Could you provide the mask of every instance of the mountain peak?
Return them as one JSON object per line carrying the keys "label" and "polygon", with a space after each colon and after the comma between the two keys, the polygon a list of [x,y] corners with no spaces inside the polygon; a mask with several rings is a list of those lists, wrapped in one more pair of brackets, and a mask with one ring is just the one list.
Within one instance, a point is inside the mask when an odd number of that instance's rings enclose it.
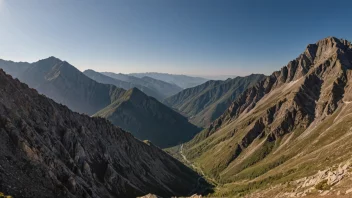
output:
{"label": "mountain peak", "polygon": [[91,69],[86,69],[88,70],[83,71],[83,73],[92,72],[97,73],[97,72]]}
{"label": "mountain peak", "polygon": [[128,90],[127,90],[125,94],[126,94],[127,98],[134,100],[138,100],[139,101],[144,99],[148,97],[147,95],[137,88],[135,87],[132,88]]}
{"label": "mountain peak", "polygon": [[62,62],[62,60],[54,56],[50,56],[50,57],[43,59],[40,60],[44,60],[53,61]]}

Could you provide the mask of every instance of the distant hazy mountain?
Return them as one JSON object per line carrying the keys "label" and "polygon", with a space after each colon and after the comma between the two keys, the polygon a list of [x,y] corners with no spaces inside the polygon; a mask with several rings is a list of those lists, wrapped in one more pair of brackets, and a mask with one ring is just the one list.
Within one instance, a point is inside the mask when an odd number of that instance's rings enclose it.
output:
{"label": "distant hazy mountain", "polygon": [[[81,113],[85,113],[90,115],[107,106],[125,90],[111,85],[98,83],[84,75],[83,73],[65,61],[62,61],[54,57],[50,57],[28,65],[23,63],[11,65],[14,66],[10,70],[0,63],[0,67],[12,75],[16,74],[19,80],[27,84],[32,88],[62,104],[66,105],[73,110]],[[22,73],[19,74],[14,68],[16,66],[21,69]],[[24,71],[22,70],[23,64],[28,68]]]}
{"label": "distant hazy mountain", "polygon": [[116,125],[122,127],[122,128],[131,132],[138,138],[143,140],[146,139],[161,147],[170,147],[190,140],[200,129],[188,122],[186,118],[153,98],[148,96],[136,88],[134,88],[125,92],[123,96],[116,100],[111,104],[94,115],[97,116],[106,118]]}
{"label": "distant hazy mountain", "polygon": [[[199,175],[150,143],[138,141],[130,134],[113,125],[105,119],[91,117],[73,112],[66,107],[58,104],[22,83],[13,79],[0,70],[0,179],[0,190],[15,197],[54,197],[77,198],[89,197],[102,198],[112,197],[133,198],[150,193],[157,194],[164,197],[184,196],[194,192],[199,183]],[[49,75],[46,71],[47,78],[51,78],[52,88],[58,90],[55,84],[62,81],[52,79],[53,75],[60,78],[62,72],[73,71],[66,63],[51,58],[43,61],[56,62],[57,67],[62,68]],[[78,77],[79,84],[70,85],[71,80],[67,81],[67,88],[80,92],[77,86],[85,87],[86,79],[74,72],[72,77]],[[100,85],[89,83],[91,88]],[[40,61],[37,66],[44,62]]]}
{"label": "distant hazy mountain", "polygon": [[129,75],[137,77],[142,78],[146,76],[173,84],[174,84],[182,88],[188,88],[196,86],[201,84],[207,81],[207,79],[199,77],[194,77],[183,75],[179,75],[163,73],[150,72],[146,73],[133,73],[129,74]]}
{"label": "distant hazy mountain", "polygon": [[0,59],[0,68],[1,68],[13,77],[16,78],[20,75],[26,70],[30,67],[31,64],[26,62],[18,62],[8,61]]}
{"label": "distant hazy mountain", "polygon": [[254,85],[260,80],[262,80],[265,76],[261,74],[254,74],[244,77],[237,77],[233,79],[229,79],[225,81],[207,81],[206,83],[199,85],[195,87],[186,89],[179,93],[166,99],[164,103],[176,109],[186,116],[190,118],[190,121],[198,126],[204,127],[208,125],[217,118],[228,108],[232,101],[236,99],[241,93],[249,87]]}
{"label": "distant hazy mountain", "polygon": [[193,75],[191,76],[199,77],[211,80],[226,80],[230,78],[234,78],[238,76],[239,75]]}
{"label": "distant hazy mountain", "polygon": [[102,74],[106,75],[113,78],[124,81],[134,83],[132,84],[137,84],[142,86],[147,87],[152,90],[153,90],[163,97],[163,99],[164,99],[173,95],[183,90],[183,89],[175,84],[171,83],[168,83],[164,81],[155,79],[147,76],[141,78],[129,75],[119,73],[119,74],[114,73],[110,72],[102,72]]}
{"label": "distant hazy mountain", "polygon": [[106,72],[100,72],[103,74],[110,77],[120,80],[127,82],[132,82],[136,84],[141,84],[145,83],[141,78],[137,77],[124,74],[120,73]]}
{"label": "distant hazy mountain", "polygon": [[165,97],[158,93],[157,90],[154,90],[140,84],[130,82],[117,79],[110,77],[98,72],[88,69],[90,70],[85,70],[83,73],[90,78],[100,83],[109,84],[111,84],[124,89],[127,90],[135,87],[139,89],[148,95],[160,100],[164,99]]}

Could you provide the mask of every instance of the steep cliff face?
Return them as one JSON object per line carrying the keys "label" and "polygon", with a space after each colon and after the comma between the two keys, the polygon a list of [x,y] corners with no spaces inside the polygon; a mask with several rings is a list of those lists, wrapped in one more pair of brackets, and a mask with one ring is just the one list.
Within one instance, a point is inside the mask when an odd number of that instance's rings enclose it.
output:
{"label": "steep cliff face", "polygon": [[220,116],[240,94],[248,88],[254,85],[259,81],[263,79],[266,76],[259,74],[253,74],[248,76],[242,77],[237,77],[233,79],[229,79],[225,81],[209,81],[198,86],[186,89],[177,94],[166,99],[164,103],[176,109],[189,118],[191,122],[198,126],[203,127],[208,127],[211,122],[212,122]]}
{"label": "steep cliff face", "polygon": [[[341,125],[350,123],[352,110],[350,106],[352,77],[352,44],[345,40],[330,37],[307,46],[306,50],[297,58],[289,63],[279,71],[275,72],[244,92],[238,99],[234,101],[221,117],[216,120],[206,129],[185,145],[187,156],[202,167],[206,173],[223,183],[245,180],[249,189],[254,189],[274,181],[283,181],[299,176],[312,174],[310,171],[325,167],[333,163],[334,155],[343,151],[339,159],[347,158],[349,152],[345,152],[348,147],[347,141],[342,143],[340,138],[349,136],[349,127]],[[233,190],[225,189],[224,193],[235,194],[246,188],[237,183],[233,186]],[[323,161],[320,157],[314,162],[307,160],[315,157],[319,151],[332,161]]]}
{"label": "steep cliff face", "polygon": [[0,163],[0,191],[18,197],[134,197],[152,193],[163,196],[180,195],[187,195],[192,192],[197,184],[198,175],[165,153],[152,145],[141,142],[136,139],[130,134],[113,125],[107,120],[100,118],[93,118],[70,111],[67,107],[56,103],[42,95],[38,94],[36,90],[32,89],[0,70]]}
{"label": "steep cliff face", "polygon": [[154,143],[154,144],[163,148],[174,146],[188,141],[194,137],[200,130],[199,128],[188,122],[186,118],[153,98],[149,97],[139,90],[134,88],[125,92],[120,98],[116,100],[110,105],[95,114],[95,116],[106,118],[116,125],[132,133],[138,138],[142,140],[149,140]]}

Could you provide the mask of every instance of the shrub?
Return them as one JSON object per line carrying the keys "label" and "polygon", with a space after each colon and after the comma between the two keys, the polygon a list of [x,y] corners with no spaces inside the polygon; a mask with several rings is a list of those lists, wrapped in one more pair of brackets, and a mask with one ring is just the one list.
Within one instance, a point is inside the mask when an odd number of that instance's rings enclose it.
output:
{"label": "shrub", "polygon": [[316,189],[319,190],[329,190],[331,186],[326,182],[329,180],[326,179],[324,180],[323,180],[316,185],[315,186]]}

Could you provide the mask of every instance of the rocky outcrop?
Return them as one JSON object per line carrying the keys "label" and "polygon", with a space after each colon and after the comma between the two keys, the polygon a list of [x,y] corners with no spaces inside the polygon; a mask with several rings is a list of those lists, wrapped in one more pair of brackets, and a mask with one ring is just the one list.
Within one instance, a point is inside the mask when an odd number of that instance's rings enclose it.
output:
{"label": "rocky outcrop", "polygon": [[25,84],[13,79],[0,70],[0,175],[0,191],[18,197],[133,197],[140,196],[150,193],[168,197],[173,196],[184,196],[194,191],[197,184],[198,175],[182,164],[151,144],[147,144],[135,139],[132,135],[113,125],[105,119],[99,118],[93,118],[73,112],[65,106],[56,103],[52,100],[47,98]]}
{"label": "rocky outcrop", "polygon": [[[351,179],[351,161],[349,160],[340,164],[318,172],[314,175],[298,179],[294,181],[287,182],[286,184],[282,185],[273,186],[272,189],[280,189],[281,191],[274,197],[277,198],[301,197],[305,197],[309,195],[312,196],[322,197],[330,195],[340,196],[349,194],[352,192],[350,186],[347,185]],[[258,192],[247,197],[252,197],[265,196],[265,195]],[[289,186],[293,189],[291,192],[287,192],[287,190],[285,190],[285,186]]]}

